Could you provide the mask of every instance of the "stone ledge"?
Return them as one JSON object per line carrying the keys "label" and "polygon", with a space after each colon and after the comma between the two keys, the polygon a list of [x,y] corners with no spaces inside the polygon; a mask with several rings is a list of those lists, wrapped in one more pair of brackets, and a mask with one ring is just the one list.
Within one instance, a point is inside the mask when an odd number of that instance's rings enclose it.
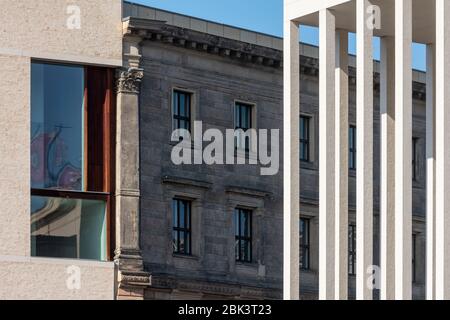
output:
{"label": "stone ledge", "polygon": [[172,184],[188,186],[200,188],[205,189],[209,189],[212,187],[212,183],[205,181],[196,180],[192,179],[178,177],[168,176],[163,176],[162,181],[163,184]]}

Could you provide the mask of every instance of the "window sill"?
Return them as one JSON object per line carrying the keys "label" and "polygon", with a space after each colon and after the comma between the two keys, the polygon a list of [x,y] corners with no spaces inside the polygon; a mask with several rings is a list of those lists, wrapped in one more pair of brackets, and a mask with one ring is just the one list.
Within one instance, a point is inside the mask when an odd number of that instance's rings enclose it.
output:
{"label": "window sill", "polygon": [[173,258],[178,259],[188,260],[197,261],[199,260],[199,257],[192,255],[175,254],[172,254]]}

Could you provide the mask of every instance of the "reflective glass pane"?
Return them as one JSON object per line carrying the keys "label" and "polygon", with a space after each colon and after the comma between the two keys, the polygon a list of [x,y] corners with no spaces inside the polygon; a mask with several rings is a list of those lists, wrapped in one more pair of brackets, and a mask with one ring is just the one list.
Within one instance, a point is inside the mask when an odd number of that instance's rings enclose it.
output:
{"label": "reflective glass pane", "polygon": [[105,201],[72,199],[60,198],[50,198],[33,196],[31,200],[31,246],[32,256],[60,258],[82,259],[104,261],[107,259],[106,228],[106,205]]}
{"label": "reflective glass pane", "polygon": [[83,187],[83,170],[84,166],[83,143],[84,136],[83,119],[84,89],[84,67],[36,63],[32,63],[31,82],[31,118],[31,188],[52,188],[81,191]]}

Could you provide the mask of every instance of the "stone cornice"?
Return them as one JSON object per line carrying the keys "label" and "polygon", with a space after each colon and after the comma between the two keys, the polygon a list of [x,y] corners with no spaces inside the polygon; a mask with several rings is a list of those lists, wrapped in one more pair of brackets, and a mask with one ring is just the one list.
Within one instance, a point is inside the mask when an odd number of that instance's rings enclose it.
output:
{"label": "stone cornice", "polygon": [[271,193],[266,191],[253,189],[243,187],[235,186],[227,186],[226,188],[226,192],[229,193],[237,194],[258,198],[265,198],[271,195]]}
{"label": "stone cornice", "polygon": [[195,292],[203,294],[220,295],[222,296],[237,297],[264,299],[280,299],[282,295],[282,290],[272,287],[257,287],[234,283],[225,283],[214,281],[206,281],[175,277],[167,275],[152,275],[152,281],[151,288],[164,289],[181,290],[189,292]]}
{"label": "stone cornice", "polygon": [[212,183],[206,181],[202,181],[191,179],[172,176],[167,176],[167,175],[162,177],[162,183],[165,184],[170,184],[181,185],[200,188],[203,189],[209,189],[212,187]]}
{"label": "stone cornice", "polygon": [[281,51],[257,45],[222,37],[174,26],[167,24],[163,21],[152,20],[132,17],[128,17],[124,22],[124,36],[138,36],[147,41],[156,41],[180,47],[209,53],[252,64],[276,68],[281,68],[283,55]]}
{"label": "stone cornice", "polygon": [[[139,37],[143,40],[161,42],[179,47],[183,47],[187,49],[196,50],[256,65],[267,66],[280,69],[283,67],[283,52],[278,50],[244,42],[170,25],[163,21],[129,17],[123,23],[125,37]],[[318,77],[319,71],[319,61],[317,57],[301,55],[300,64],[300,74]],[[424,102],[426,98],[426,84],[414,81],[413,84],[413,98]],[[354,66],[349,66],[349,81],[350,85],[356,85],[356,72]],[[380,76],[378,72],[374,72],[374,91],[379,94],[380,86]]]}

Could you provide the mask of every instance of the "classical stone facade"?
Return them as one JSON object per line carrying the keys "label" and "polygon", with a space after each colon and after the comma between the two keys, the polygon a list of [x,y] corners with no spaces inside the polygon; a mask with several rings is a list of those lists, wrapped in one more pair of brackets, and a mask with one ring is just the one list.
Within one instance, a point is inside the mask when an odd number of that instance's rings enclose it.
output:
{"label": "classical stone facade", "polygon": [[[280,39],[138,5],[125,4],[126,37],[136,42],[140,58],[139,68],[144,72],[140,94],[139,128],[140,134],[140,247],[145,271],[151,275],[151,282],[144,290],[146,299],[278,299],[282,297],[283,275],[283,171],[273,177],[260,176],[258,166],[196,165],[175,166],[170,159],[172,148],[176,143],[171,142],[172,124],[172,96],[174,88],[188,92],[193,95],[192,112],[193,120],[202,120],[205,128],[233,129],[234,101],[248,102],[256,107],[256,129],[282,129],[283,82],[283,66]],[[310,264],[308,270],[301,270],[301,297],[315,300],[318,296],[319,147],[318,47],[301,45],[301,114],[310,118],[310,161],[301,162],[301,216],[310,222]],[[414,182],[413,231],[416,235],[414,298],[424,298],[425,267],[424,226],[425,205],[425,73],[414,72],[413,94],[414,106],[414,136],[416,140],[416,178]],[[192,255],[187,257],[172,253],[172,199],[180,197],[192,200]],[[233,212],[237,205],[254,209],[253,264],[236,263],[234,248]],[[356,85],[355,57],[350,56],[349,89],[349,125],[356,125]],[[375,174],[374,189],[374,263],[379,264],[379,175]],[[349,224],[355,224],[356,194],[356,171],[349,169]],[[374,136],[380,135],[379,95],[380,91],[379,65],[375,64],[374,84],[375,89]],[[374,144],[375,173],[379,172],[380,144]],[[355,297],[355,277],[349,275],[349,297]]]}

